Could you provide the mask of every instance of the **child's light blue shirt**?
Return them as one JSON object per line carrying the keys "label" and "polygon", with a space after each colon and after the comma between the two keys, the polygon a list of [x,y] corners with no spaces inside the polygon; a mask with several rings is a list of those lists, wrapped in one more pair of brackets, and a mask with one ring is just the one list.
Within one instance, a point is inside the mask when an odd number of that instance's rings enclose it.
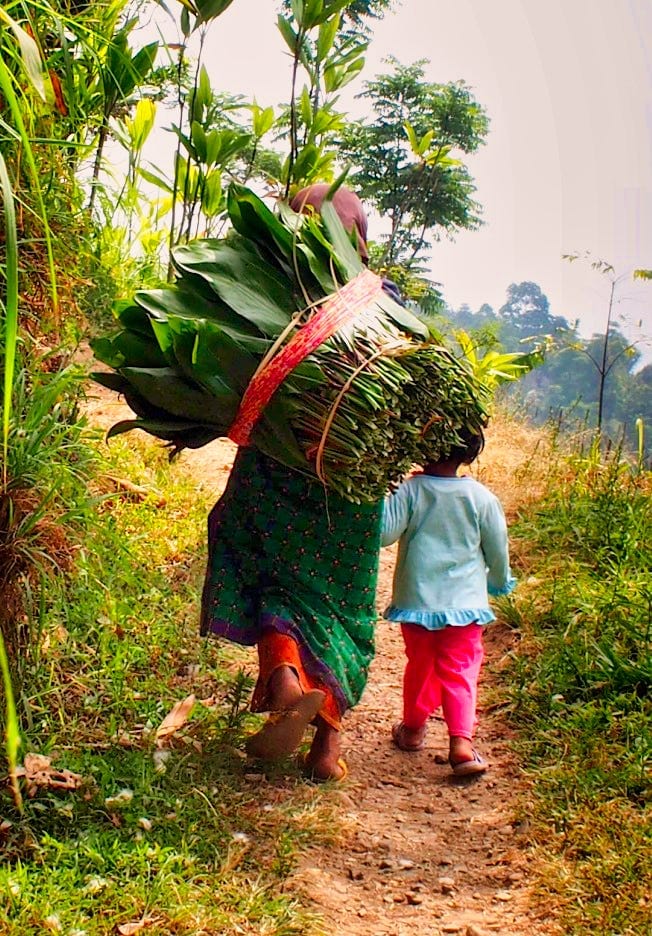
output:
{"label": "child's light blue shirt", "polygon": [[489,606],[488,595],[508,594],[517,584],[510,573],[506,522],[500,501],[485,487],[471,477],[443,477],[420,474],[408,479],[384,502],[382,546],[400,540],[393,585],[392,602],[384,613],[388,620],[416,623],[432,631],[448,625],[465,625],[475,621],[484,625],[496,619]]}

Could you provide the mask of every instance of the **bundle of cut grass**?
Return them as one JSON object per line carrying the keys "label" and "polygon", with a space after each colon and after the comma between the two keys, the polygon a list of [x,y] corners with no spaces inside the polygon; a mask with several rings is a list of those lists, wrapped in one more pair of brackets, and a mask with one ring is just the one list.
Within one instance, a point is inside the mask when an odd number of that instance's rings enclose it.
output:
{"label": "bundle of cut grass", "polygon": [[317,478],[353,502],[376,500],[413,465],[434,461],[459,441],[459,431],[480,429],[486,422],[489,391],[475,379],[467,365],[430,336],[425,324],[384,292],[381,280],[365,268],[330,202],[324,202],[319,216],[298,215],[282,203],[276,216],[250,190],[233,184],[227,206],[233,229],[226,238],[201,240],[176,249],[173,257],[178,279],[172,286],[138,292],[132,301],[118,303],[114,311],[123,329],[115,337],[98,339],[92,344],[96,357],[115,371],[93,375],[97,381],[124,395],[137,417],[114,425],[108,436],[139,428],[170,443],[175,450],[203,445],[215,438],[228,435],[241,444],[251,444],[287,466]]}

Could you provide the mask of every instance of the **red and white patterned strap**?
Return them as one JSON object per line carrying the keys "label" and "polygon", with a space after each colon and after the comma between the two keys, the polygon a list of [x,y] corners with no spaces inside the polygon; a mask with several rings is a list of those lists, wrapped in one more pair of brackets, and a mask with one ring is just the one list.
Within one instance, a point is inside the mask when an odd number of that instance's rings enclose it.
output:
{"label": "red and white patterned strap", "polygon": [[295,367],[331,336],[343,325],[355,319],[382,293],[382,278],[368,270],[364,270],[320,306],[308,322],[299,329],[282,349],[262,368],[254,375],[242,397],[236,417],[227,436],[238,445],[246,446],[264,409],[279,386]]}

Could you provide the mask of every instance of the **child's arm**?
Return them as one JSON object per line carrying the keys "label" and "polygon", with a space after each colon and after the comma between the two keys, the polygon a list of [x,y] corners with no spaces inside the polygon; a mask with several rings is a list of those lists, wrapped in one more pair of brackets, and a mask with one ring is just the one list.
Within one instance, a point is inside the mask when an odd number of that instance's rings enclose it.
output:
{"label": "child's arm", "polygon": [[512,576],[509,563],[509,558],[507,526],[502,507],[497,498],[493,497],[486,505],[482,514],[481,527],[481,545],[487,566],[488,574],[487,582],[489,594],[494,596],[509,594],[514,588],[517,580]]}
{"label": "child's arm", "polygon": [[381,546],[387,546],[398,540],[407,527],[410,517],[408,485],[403,483],[395,493],[385,498],[383,509],[381,540]]}

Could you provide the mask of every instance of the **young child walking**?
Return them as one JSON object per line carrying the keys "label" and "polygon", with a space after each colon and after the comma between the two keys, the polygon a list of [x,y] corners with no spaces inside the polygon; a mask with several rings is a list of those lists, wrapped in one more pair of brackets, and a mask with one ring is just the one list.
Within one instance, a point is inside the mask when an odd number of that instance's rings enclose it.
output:
{"label": "young child walking", "polygon": [[403,686],[403,718],[392,730],[393,742],[403,751],[416,751],[423,747],[427,720],[441,705],[449,734],[449,762],[454,774],[461,776],[485,772],[488,765],[471,744],[476,723],[477,684],[483,655],[482,627],[495,619],[488,602],[488,595],[508,594],[516,583],[510,572],[506,522],[500,502],[485,486],[469,476],[458,476],[459,466],[472,464],[484,447],[483,434],[463,436],[464,444],[451,449],[446,458],[426,466],[422,472],[407,479],[384,503],[382,546],[400,540],[391,603],[385,612],[386,619],[400,623],[407,657]]}

